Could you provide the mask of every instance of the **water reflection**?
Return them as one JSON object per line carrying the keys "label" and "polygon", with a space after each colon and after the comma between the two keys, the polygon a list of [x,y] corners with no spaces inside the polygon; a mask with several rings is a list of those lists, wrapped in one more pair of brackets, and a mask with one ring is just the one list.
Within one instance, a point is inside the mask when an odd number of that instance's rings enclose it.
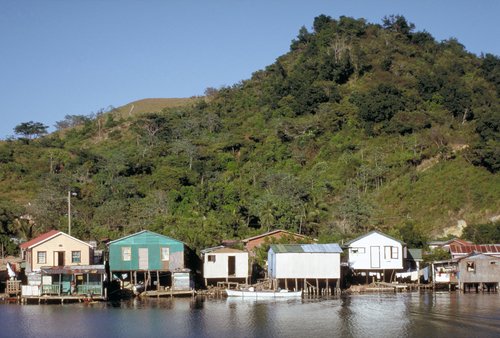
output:
{"label": "water reflection", "polygon": [[469,336],[500,337],[500,296],[496,294],[482,294],[436,293],[374,294],[292,300],[213,299],[199,297],[193,298],[133,299],[125,302],[115,303],[48,305],[28,305],[8,304],[0,305],[1,337],[99,337],[103,336],[144,337],[163,335],[170,337],[264,337],[277,336],[378,337]]}

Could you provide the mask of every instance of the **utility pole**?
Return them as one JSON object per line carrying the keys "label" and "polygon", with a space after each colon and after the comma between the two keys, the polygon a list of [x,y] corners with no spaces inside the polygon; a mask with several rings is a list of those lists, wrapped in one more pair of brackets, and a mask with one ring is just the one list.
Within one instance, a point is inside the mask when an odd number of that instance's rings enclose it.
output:
{"label": "utility pole", "polygon": [[68,190],[68,195],[67,199],[68,205],[68,233],[71,237],[71,192],[72,191]]}

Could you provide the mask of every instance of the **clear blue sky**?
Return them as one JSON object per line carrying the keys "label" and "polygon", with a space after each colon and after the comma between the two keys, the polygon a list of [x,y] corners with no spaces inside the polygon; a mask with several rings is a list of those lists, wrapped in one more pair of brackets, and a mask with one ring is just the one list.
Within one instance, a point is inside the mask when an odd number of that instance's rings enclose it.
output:
{"label": "clear blue sky", "polygon": [[315,15],[324,14],[337,18],[342,15],[365,19],[378,24],[385,15],[400,14],[416,25],[417,30],[427,30],[438,40],[456,37],[470,52],[500,54],[499,26],[500,0],[415,0],[411,1],[381,0],[280,0],[90,0],[0,0],[0,139],[13,134],[13,129],[17,124],[32,120],[51,126],[68,114],[89,114],[110,105],[117,107],[138,99],[156,97],[186,97],[203,94],[206,88],[232,84],[250,77],[253,72],[263,68],[288,51],[291,39],[295,38],[301,26],[311,27]]}

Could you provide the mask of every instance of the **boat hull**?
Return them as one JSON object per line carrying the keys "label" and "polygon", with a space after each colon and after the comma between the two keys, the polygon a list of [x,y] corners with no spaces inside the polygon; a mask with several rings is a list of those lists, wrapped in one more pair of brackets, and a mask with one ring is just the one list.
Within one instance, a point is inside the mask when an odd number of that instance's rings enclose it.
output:
{"label": "boat hull", "polygon": [[226,293],[228,297],[239,297],[244,298],[263,299],[286,298],[300,298],[302,295],[302,291],[292,292],[285,292],[263,291],[247,291],[235,290],[225,289]]}

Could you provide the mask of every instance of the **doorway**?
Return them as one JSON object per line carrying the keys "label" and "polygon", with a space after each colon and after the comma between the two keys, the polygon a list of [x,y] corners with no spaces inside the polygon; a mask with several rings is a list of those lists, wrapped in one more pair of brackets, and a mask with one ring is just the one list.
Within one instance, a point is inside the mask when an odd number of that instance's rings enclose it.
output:
{"label": "doorway", "polygon": [[65,252],[63,251],[55,251],[54,254],[54,266],[64,266],[65,264]]}
{"label": "doorway", "polygon": [[370,249],[370,256],[371,268],[380,268],[380,247],[378,246],[371,246]]}
{"label": "doorway", "polygon": [[235,276],[236,268],[235,260],[235,256],[228,256],[228,275],[231,276]]}
{"label": "doorway", "polygon": [[138,266],[139,270],[149,270],[148,257],[148,248],[139,248],[138,251]]}

